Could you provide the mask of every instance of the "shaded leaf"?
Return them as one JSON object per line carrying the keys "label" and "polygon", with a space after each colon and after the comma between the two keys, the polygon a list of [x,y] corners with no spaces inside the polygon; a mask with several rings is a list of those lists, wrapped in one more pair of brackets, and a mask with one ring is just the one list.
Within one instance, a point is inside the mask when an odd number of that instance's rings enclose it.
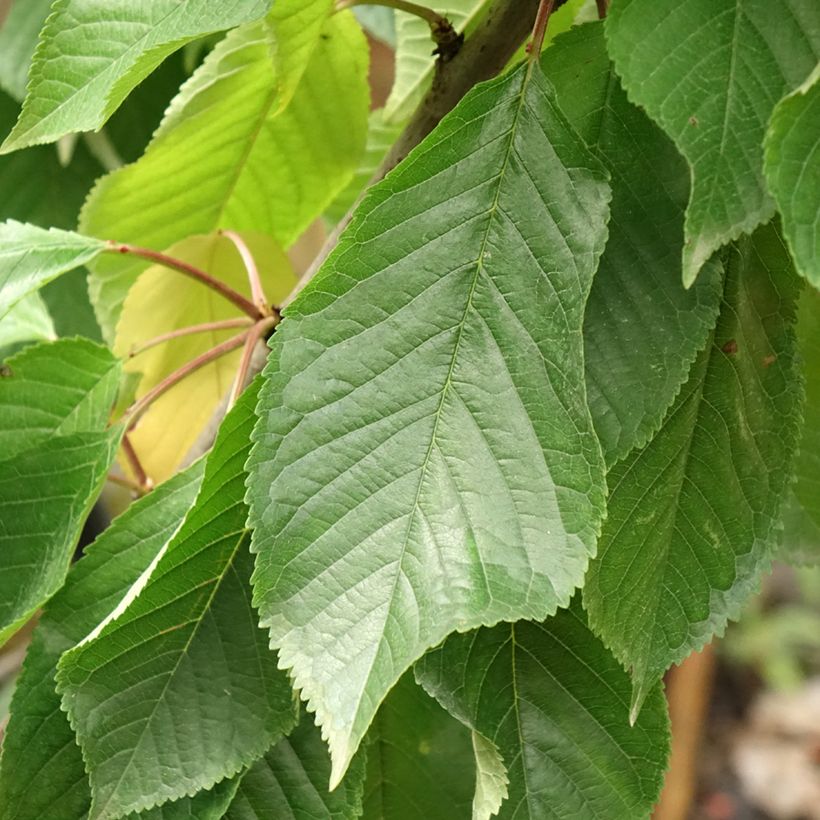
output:
{"label": "shaded leaf", "polygon": [[[92,193],[80,218],[84,233],[159,249],[166,248],[187,237],[226,228],[268,234],[287,247],[324,209],[350,178],[359,161],[365,142],[368,99],[366,45],[362,34],[349,12],[332,15],[319,31],[307,65],[288,105],[281,110],[282,83],[292,81],[295,69],[283,79],[275,74],[270,49],[303,46],[302,33],[291,20],[272,16],[266,21],[237,29],[219,43],[173,101],[159,130],[141,159],[103,178]],[[146,265],[138,259],[111,256],[95,266],[91,293],[106,339],[112,339],[121,306],[130,285]],[[303,0],[292,0],[277,13],[304,5]],[[293,39],[280,43],[281,32]]]}
{"label": "shaded leaf", "polygon": [[95,541],[69,573],[64,587],[48,602],[36,628],[13,697],[0,763],[0,819],[5,820],[40,820],[47,817],[83,818],[90,807],[91,795],[80,750],[55,688],[54,676],[61,653],[77,644],[113,610],[181,524],[198,491],[205,463],[200,462],[136,502]]}
{"label": "shaded leaf", "polygon": [[319,731],[312,723],[311,716],[303,713],[301,721],[289,735],[281,740],[248,770],[240,782],[236,796],[225,816],[226,820],[313,820],[317,818],[332,820],[352,820],[361,816],[364,773],[364,759],[358,759],[352,764],[345,778],[333,792],[328,791],[330,761]]}
{"label": "shaded leaf", "polygon": [[35,49],[40,31],[49,13],[52,0],[24,0],[12,4],[8,15],[0,27],[0,86],[13,97],[18,100],[22,100],[25,94],[29,68]]}
{"label": "shaded leaf", "polygon": [[106,244],[100,240],[65,231],[53,229],[48,230],[11,220],[0,223],[0,319],[26,295],[35,291],[51,280],[90,261],[106,248]]}
{"label": "shaded leaf", "polygon": [[[142,396],[170,373],[221,342],[241,332],[241,328],[200,333],[171,340],[129,359],[129,354],[143,343],[162,334],[192,325],[234,318],[240,315],[234,305],[199,282],[159,266],[152,266],[143,273],[129,292],[118,324],[114,351],[125,360],[125,373],[140,374],[135,396]],[[147,474],[155,481],[165,480],[178,468],[234,382],[242,349],[237,349],[186,377],[184,381],[154,402],[129,436]],[[246,270],[233,243],[222,236],[198,236],[184,240],[171,248],[168,253],[206,271],[245,295],[250,296]],[[272,240],[260,235],[245,237],[256,260],[268,298],[276,305],[289,293],[295,283],[295,277],[285,256]]]}
{"label": "shaded leaf", "polygon": [[[56,333],[52,319],[39,293],[31,293],[20,301],[5,315],[0,323],[0,359],[5,358],[17,349],[22,342],[56,340]],[[2,437],[2,429],[0,429],[0,437]]]}
{"label": "shaded leaf", "polygon": [[250,764],[294,724],[291,684],[276,667],[276,656],[269,650],[250,603],[249,581],[251,566],[245,518],[243,465],[248,452],[256,389],[249,389],[224,421],[206,466],[201,489],[195,504],[140,589],[134,589],[112,618],[86,641],[62,656],[56,682],[83,753],[93,794],[90,818],[116,818],[206,789]]}
{"label": "shaded leaf", "polygon": [[674,0],[619,0],[613,3],[606,25],[609,52],[632,100],[643,107],[672,138],[691,166],[692,190],[686,217],[686,238],[683,253],[683,277],[687,286],[694,282],[703,264],[723,245],[771,218],[775,207],[766,190],[763,174],[763,138],[771,112],[780,98],[800,85],[813,69],[820,55],[820,6],[813,0],[783,0],[777,3],[754,0],[695,0],[682,4]]}
{"label": "shaded leaf", "polygon": [[820,231],[817,224],[817,214],[820,207],[820,64],[803,85],[779,103],[773,113],[765,144],[765,168],[767,181],[783,219],[783,232],[795,260],[797,270],[816,287],[820,287]]}
{"label": "shaded leaf", "polygon": [[584,330],[587,387],[591,412],[608,463],[612,463],[642,443],[658,428],[716,320],[722,292],[722,265],[714,258],[692,289],[686,291],[681,283],[684,215],[689,189],[688,167],[668,137],[642,111],[628,101],[606,53],[601,22],[579,26],[557,39],[541,60],[546,74],[551,78],[563,110],[611,173],[612,199],[608,242],[595,276],[586,310]]}
{"label": "shaded leaf", "polygon": [[610,470],[608,516],[583,591],[592,626],[633,675],[633,712],[669,665],[678,662],[718,634],[755,587],[760,574],[767,566],[776,537],[775,524],[787,488],[799,427],[802,388],[796,366],[793,328],[797,281],[786,248],[772,224],[731,246],[721,314],[708,347],[698,357],[683,388],[654,439]]}
{"label": "shaded leaf", "polygon": [[660,687],[654,688],[636,725],[629,726],[629,678],[602,644],[590,633],[580,606],[575,605],[542,623],[518,622],[451,637],[416,664],[416,679],[452,713],[496,746],[507,768],[509,796],[501,805],[499,818],[559,818],[602,817],[627,820],[648,816],[662,785],[667,755],[668,734],[665,702]]}
{"label": "shaded leaf", "polygon": [[0,147],[0,153],[54,140],[67,133],[99,129],[132,89],[170,54],[187,42],[214,31],[220,31],[262,17],[270,5],[269,0],[233,0],[215,5],[207,0],[155,0],[151,3],[134,5],[126,0],[109,0],[103,5],[75,0],[55,0],[50,16],[41,34],[30,72],[28,91],[20,118],[12,133]]}
{"label": "shaded leaf", "polygon": [[338,782],[385,695],[413,661],[452,630],[519,617],[544,617],[569,600],[594,550],[604,499],[603,461],[584,398],[581,324],[592,275],[605,241],[608,193],[605,174],[565,120],[540,69],[533,64],[475,88],[401,166],[371,190],[325,266],[290,307],[274,335],[251,456],[249,488],[257,560],[253,588],[261,619],[329,742],[334,764],[332,783]]}
{"label": "shaded leaf", "polygon": [[362,747],[366,753],[367,771],[363,817],[367,820],[455,820],[470,817],[475,777],[475,761],[470,732],[453,718],[415,683],[412,672],[407,672],[393,688],[381,706]]}

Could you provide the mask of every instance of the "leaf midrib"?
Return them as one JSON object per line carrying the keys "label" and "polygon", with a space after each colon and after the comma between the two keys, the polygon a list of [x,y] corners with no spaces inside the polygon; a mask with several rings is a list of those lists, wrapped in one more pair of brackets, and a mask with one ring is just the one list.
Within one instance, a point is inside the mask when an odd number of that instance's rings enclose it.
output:
{"label": "leaf midrib", "polygon": [[504,179],[513,150],[514,140],[520,115],[524,105],[525,92],[530,80],[534,64],[530,61],[524,71],[521,83],[521,88],[516,101],[514,115],[508,134],[508,143],[501,168],[498,174],[496,192],[487,216],[487,224],[475,265],[475,272],[470,288],[462,317],[457,329],[453,353],[441,393],[441,397],[436,412],[429,446],[421,467],[417,489],[400,553],[395,563],[396,569],[381,629],[381,636],[371,661],[365,684],[360,689],[353,714],[353,722],[358,717],[361,704],[377,658],[383,644],[384,636],[384,626],[389,618],[396,595],[396,589],[403,571],[403,563],[409,544],[411,531],[419,506],[420,498],[433,450],[436,445],[436,437],[444,403],[449,390],[458,355],[461,340],[477,283],[483,268],[484,253],[497,210]]}

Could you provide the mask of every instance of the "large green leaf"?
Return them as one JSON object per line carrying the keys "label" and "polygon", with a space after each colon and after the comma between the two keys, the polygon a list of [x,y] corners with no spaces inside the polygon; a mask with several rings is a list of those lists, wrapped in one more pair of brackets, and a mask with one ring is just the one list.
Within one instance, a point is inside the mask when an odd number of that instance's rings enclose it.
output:
{"label": "large green leaf", "polygon": [[731,246],[721,314],[708,348],[697,358],[684,387],[653,440],[610,470],[608,515],[583,593],[593,627],[633,675],[634,711],[667,667],[707,643],[736,613],[768,563],[775,538],[775,524],[787,486],[798,433],[802,393],[792,328],[797,283],[787,251],[773,224]]}
{"label": "large green leaf", "polygon": [[[364,148],[367,128],[367,50],[363,34],[349,12],[332,15],[322,26],[308,26],[315,40],[306,53],[305,34],[285,13],[285,9],[304,6],[304,0],[287,0],[265,21],[235,30],[218,45],[172,103],[161,127],[141,159],[103,178],[94,189],[80,219],[84,233],[160,249],[193,235],[211,233],[220,228],[266,233],[287,247],[326,207],[351,178]],[[91,286],[97,314],[108,340],[112,339],[122,302],[144,263],[132,258],[110,257],[97,264]],[[295,48],[309,60],[300,77],[296,66],[272,59],[271,50]]]}
{"label": "large green leaf", "polygon": [[798,89],[779,103],[773,114],[765,145],[765,167],[767,181],[783,219],[784,235],[794,257],[797,269],[816,287],[820,287],[820,229],[818,225],[818,212],[820,208],[820,65],[818,65],[808,80]]}
{"label": "large green leaf", "polygon": [[49,230],[11,220],[0,223],[0,319],[26,295],[37,290],[49,281],[90,261],[105,249],[105,243],[96,239],[65,231],[53,229]]}
{"label": "large green leaf", "polygon": [[686,285],[693,283],[702,267],[717,249],[772,217],[775,205],[766,191],[763,174],[763,138],[771,112],[780,98],[800,85],[814,68],[820,54],[820,5],[814,0],[689,0],[614,0],[608,16],[606,30],[610,54],[632,100],[644,107],[672,138],[691,166],[692,190],[686,217],[686,237],[683,253],[683,275]]}
{"label": "large green leaf", "polygon": [[416,665],[417,679],[445,708],[496,746],[507,768],[509,797],[501,804],[500,818],[602,818],[624,820],[647,817],[659,793],[666,765],[668,735],[665,702],[660,687],[654,688],[636,725],[629,726],[629,678],[612,656],[590,632],[580,606],[575,605],[542,623],[520,622],[451,637]]}
{"label": "large green leaf", "polygon": [[262,17],[271,5],[270,0],[237,0],[216,4],[206,0],[154,0],[150,3],[135,4],[129,0],[108,0],[104,3],[79,0],[55,0],[32,62],[26,99],[16,127],[0,148],[0,153],[54,140],[67,133],[99,129],[132,89],[170,54],[187,42],[211,32],[223,30]]}
{"label": "large green leaf", "polygon": [[[799,447],[799,455],[796,462],[796,480],[794,489],[797,500],[814,525],[820,532],[820,293],[812,288],[806,288],[801,297],[798,316],[797,335],[800,352],[802,356],[806,390],[806,398],[803,424]],[[816,552],[820,557],[820,539],[818,539]]]}
{"label": "large green leaf", "polygon": [[415,683],[412,672],[407,672],[393,688],[381,706],[364,743],[367,760],[367,775],[363,818],[367,820],[454,820],[470,818],[475,778],[475,760],[470,731],[453,718]]}
{"label": "large green leaf", "polygon": [[316,817],[325,820],[352,820],[361,816],[364,773],[364,759],[354,761],[342,783],[332,793],[327,789],[330,772],[330,761],[319,731],[312,723],[310,715],[303,714],[301,721],[287,737],[281,740],[248,770],[241,780],[234,800],[225,816],[225,820],[311,820]]}
{"label": "large green leaf", "polygon": [[262,621],[327,737],[334,762],[333,783],[339,780],[385,695],[412,662],[451,631],[521,617],[543,618],[568,601],[593,553],[604,503],[603,460],[586,404],[581,330],[585,300],[605,238],[609,194],[605,173],[558,109],[551,89],[537,65],[524,65],[502,78],[477,86],[403,164],[370,191],[328,262],[287,312],[273,339],[250,462],[249,494],[257,560],[253,590]]}
{"label": "large green leaf", "polygon": [[562,109],[611,172],[612,199],[608,242],[597,271],[586,311],[584,331],[588,397],[596,429],[609,463],[614,462],[642,443],[657,429],[714,325],[720,304],[722,266],[714,259],[691,290],[685,290],[681,280],[684,214],[689,190],[688,168],[669,138],[642,111],[627,100],[605,51],[602,23],[596,22],[578,27],[557,39],[541,60],[546,74],[553,80]]}
{"label": "large green leaf", "polygon": [[7,17],[0,27],[0,86],[17,100],[22,100],[25,94],[28,71],[35,49],[40,31],[49,13],[52,0],[24,0],[13,3]]}
{"label": "large green leaf", "polygon": [[9,722],[5,730],[0,771],[0,819],[5,820],[38,820],[49,817],[83,818],[87,812],[92,798],[80,751],[55,688],[54,676],[60,655],[80,641],[110,613],[177,530],[197,495],[204,465],[201,461],[137,502],[111,525],[70,571],[64,588],[47,604],[37,626],[12,701]]}
{"label": "large green leaf", "polygon": [[121,428],[103,432],[115,396],[119,374],[119,363],[106,350],[81,339],[41,344],[26,349],[4,364],[0,378],[0,454],[0,540],[4,545],[0,557],[0,643],[6,640],[33,612],[62,586],[82,525],[101,488],[119,442]]}
{"label": "large green leaf", "polygon": [[142,590],[133,590],[114,617],[85,642],[61,657],[56,680],[86,763],[93,796],[90,818],[113,818],[152,807],[210,787],[253,762],[293,725],[295,718],[290,684],[277,667],[250,604],[249,579],[252,565],[245,522],[243,465],[248,453],[256,389],[247,391],[224,421],[207,463],[200,493],[185,522],[161,554]]}

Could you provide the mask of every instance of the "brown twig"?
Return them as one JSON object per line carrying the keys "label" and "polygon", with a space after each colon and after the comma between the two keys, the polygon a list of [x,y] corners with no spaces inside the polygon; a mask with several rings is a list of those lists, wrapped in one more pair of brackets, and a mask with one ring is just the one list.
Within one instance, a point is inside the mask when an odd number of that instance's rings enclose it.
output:
{"label": "brown twig", "polygon": [[242,237],[232,230],[223,230],[219,232],[232,242],[240,254],[247,273],[251,290],[253,301],[262,316],[272,316],[271,307],[264,292],[256,262],[249,248]]}
{"label": "brown twig", "polygon": [[607,16],[608,6],[608,0],[596,0],[598,15],[599,19],[603,19]]}
{"label": "brown twig", "polygon": [[249,329],[253,324],[252,320],[246,316],[230,319],[204,323],[185,327],[159,335],[143,343],[132,348],[128,357],[135,357],[161,344],[174,339],[205,332],[232,329],[244,327]]}
{"label": "brown twig", "polygon": [[154,486],[153,482],[147,475],[128,435],[124,434],[122,440],[122,446],[123,452],[134,474],[137,487],[140,493],[144,494],[151,490]]}
{"label": "brown twig", "polygon": [[200,282],[213,290],[235,305],[254,320],[261,319],[263,315],[255,305],[231,287],[202,270],[183,261],[149,249],[122,243],[108,242],[108,251],[125,254],[130,254],[181,273]]}
{"label": "brown twig", "polygon": [[121,476],[111,473],[106,476],[106,481],[129,489],[135,496],[139,497],[147,493],[136,482],[131,480],[124,476]]}
{"label": "brown twig", "polygon": [[245,341],[241,360],[228,402],[228,410],[235,403],[245,386],[254,352],[257,344],[264,336],[278,324],[279,319],[278,315],[257,322],[248,333]]}
{"label": "brown twig", "polygon": [[529,57],[530,61],[537,61],[540,57],[544,39],[549,19],[554,7],[554,0],[541,0],[537,13],[530,42],[528,48]]}
{"label": "brown twig", "polygon": [[250,331],[246,330],[241,333],[215,346],[171,373],[143,396],[132,404],[124,413],[123,418],[128,419],[128,430],[133,429],[142,413],[157,399],[184,378],[202,367],[241,346],[245,341]]}

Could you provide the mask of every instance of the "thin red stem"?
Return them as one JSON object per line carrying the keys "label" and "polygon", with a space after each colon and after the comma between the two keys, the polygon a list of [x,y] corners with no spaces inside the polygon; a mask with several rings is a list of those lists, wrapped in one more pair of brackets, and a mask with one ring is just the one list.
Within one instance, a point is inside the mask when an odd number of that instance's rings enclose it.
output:
{"label": "thin red stem", "polygon": [[260,312],[265,316],[271,316],[271,309],[263,289],[258,269],[254,258],[249,248],[242,237],[232,230],[224,230],[220,232],[232,242],[239,252],[248,275],[253,301]]}
{"label": "thin red stem", "polygon": [[153,488],[153,482],[147,475],[127,433],[122,440],[122,448],[125,456],[134,474],[137,486],[143,494]]}
{"label": "thin red stem", "polygon": [[599,19],[603,19],[606,17],[608,9],[608,0],[596,0],[597,9]]}
{"label": "thin red stem", "polygon": [[187,376],[216,359],[241,346],[251,331],[247,330],[223,342],[190,361],[170,374],[128,408],[123,417],[128,419],[128,430],[132,430],[142,413],[158,398]]}
{"label": "thin red stem", "polygon": [[244,346],[239,368],[229,398],[228,408],[232,407],[243,390],[256,345],[263,336],[279,322],[278,316],[272,316],[267,319],[257,322],[248,333]]}
{"label": "thin red stem", "polygon": [[183,261],[152,250],[132,245],[110,242],[109,247],[110,251],[125,254],[130,254],[184,274],[200,282],[218,293],[236,306],[254,320],[260,319],[264,316],[255,305],[231,287],[202,270]]}
{"label": "thin red stem", "polygon": [[446,18],[436,12],[432,9],[407,0],[339,0],[336,4],[336,10],[338,11],[360,5],[378,5],[402,11],[419,17],[425,20],[432,26],[440,25]]}
{"label": "thin red stem", "polygon": [[555,0],[540,0],[529,48],[529,60],[534,61],[539,59],[549,19],[552,12]]}
{"label": "thin red stem", "polygon": [[152,348],[171,340],[200,333],[245,327],[249,328],[254,324],[248,317],[239,317],[237,318],[204,323],[185,327],[159,335],[133,348],[129,353],[129,357],[134,357]]}
{"label": "thin red stem", "polygon": [[137,496],[141,496],[146,494],[146,490],[141,487],[135,482],[123,476],[109,473],[106,478],[107,481],[124,487],[130,490]]}

